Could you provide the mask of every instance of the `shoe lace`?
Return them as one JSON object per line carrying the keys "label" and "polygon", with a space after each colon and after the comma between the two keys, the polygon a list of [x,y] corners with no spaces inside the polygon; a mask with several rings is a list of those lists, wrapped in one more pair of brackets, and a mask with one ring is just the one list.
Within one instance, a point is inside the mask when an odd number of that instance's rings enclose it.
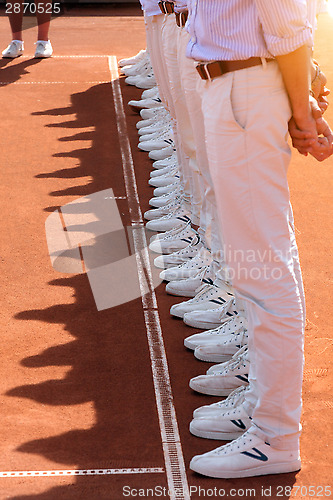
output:
{"label": "shoe lace", "polygon": [[229,395],[226,399],[220,402],[221,404],[225,402],[225,406],[234,406],[237,402],[242,400],[243,398],[244,400],[244,393],[248,390],[248,386],[242,386],[237,388],[231,393]]}
{"label": "shoe lace", "polygon": [[249,431],[248,429],[243,435],[227,444],[220,447],[215,450],[214,450],[216,454],[220,455],[221,454],[227,454],[232,452],[245,446],[253,440]]}
{"label": "shoe lace", "polygon": [[224,374],[239,370],[241,367],[245,367],[247,366],[245,362],[247,359],[248,350],[248,346],[244,346],[240,349],[234,354],[230,360],[220,365],[221,369],[213,373],[213,374],[218,375]]}

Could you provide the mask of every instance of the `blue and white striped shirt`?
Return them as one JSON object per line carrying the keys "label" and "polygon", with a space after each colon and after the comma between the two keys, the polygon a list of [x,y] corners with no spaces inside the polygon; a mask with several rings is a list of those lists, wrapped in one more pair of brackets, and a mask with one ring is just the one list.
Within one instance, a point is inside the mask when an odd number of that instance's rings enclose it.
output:
{"label": "blue and white striped shirt", "polygon": [[197,0],[189,0],[189,21],[186,27],[191,36],[187,49],[187,56],[199,61],[226,60],[243,60],[252,57],[269,57],[287,54],[306,44],[312,47],[316,8],[316,0]]}
{"label": "blue and white striped shirt", "polygon": [[161,15],[162,13],[158,4],[158,0],[140,0],[141,5],[143,10],[144,10],[146,16],[150,17],[151,16],[157,15]]}
{"label": "blue and white striped shirt", "polygon": [[189,9],[187,4],[188,4],[187,0],[175,0],[174,4],[175,6],[175,12],[183,12]]}

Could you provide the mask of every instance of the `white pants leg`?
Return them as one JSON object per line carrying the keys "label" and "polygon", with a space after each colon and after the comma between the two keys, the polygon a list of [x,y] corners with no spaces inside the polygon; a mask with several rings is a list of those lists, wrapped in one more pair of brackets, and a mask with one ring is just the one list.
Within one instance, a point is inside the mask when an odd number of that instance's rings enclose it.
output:
{"label": "white pants leg", "polygon": [[222,243],[220,235],[220,230],[217,219],[217,211],[215,195],[212,181],[209,169],[207,156],[204,125],[204,120],[202,112],[201,82],[193,61],[186,57],[186,49],[190,36],[184,29],[181,32],[179,40],[179,53],[181,80],[193,133],[197,165],[200,176],[201,201],[200,226],[204,231],[204,241],[206,246],[212,253],[214,259],[218,260],[222,252]]}
{"label": "white pants leg", "polygon": [[249,325],[250,379],[251,389],[248,403],[256,432],[273,446],[280,449],[297,449],[300,430],[302,373],[303,363],[303,326],[302,287],[300,281],[298,258],[294,251],[295,243],[291,235],[292,225],[287,178],[287,171],[290,159],[290,152],[287,142],[287,124],[290,117],[290,106],[277,64],[273,62],[264,67],[258,66],[230,73],[204,84],[202,107],[204,116],[209,166],[215,190],[218,213],[224,245],[224,252],[237,298],[245,303]]}
{"label": "white pants leg", "polygon": [[171,112],[170,107],[173,105],[170,102],[170,94],[168,82],[168,78],[164,61],[161,36],[161,29],[165,17],[161,12],[161,15],[149,16],[145,16],[146,37],[147,41],[147,47],[156,80],[158,85],[160,97],[165,107]]}
{"label": "white pants leg", "polygon": [[191,208],[191,218],[193,223],[198,224],[199,220],[197,208],[193,201],[197,196],[195,186],[194,176],[197,169],[195,155],[195,148],[190,120],[188,114],[186,103],[181,85],[178,58],[178,39],[180,34],[180,30],[176,24],[174,13],[166,17],[162,30],[162,41],[165,61],[169,82],[169,86],[174,107],[174,118],[178,137],[177,152],[180,166],[183,178],[184,198]]}

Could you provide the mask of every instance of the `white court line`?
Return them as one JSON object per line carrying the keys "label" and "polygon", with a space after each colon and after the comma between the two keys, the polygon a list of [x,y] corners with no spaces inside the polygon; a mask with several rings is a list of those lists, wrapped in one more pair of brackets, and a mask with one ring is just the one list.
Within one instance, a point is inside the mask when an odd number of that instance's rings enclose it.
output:
{"label": "white court line", "polygon": [[61,470],[27,471],[6,471],[0,472],[0,477],[12,478],[15,477],[38,477],[42,476],[46,477],[55,476],[72,476],[105,475],[128,474],[162,473],[163,473],[165,469],[156,467],[157,468],[133,468],[103,469],[99,468],[95,469],[84,469],[80,470],[76,469],[70,470]]}
{"label": "white court line", "polygon": [[[108,57],[117,123],[122,159],[125,184],[132,224],[140,287],[142,291],[142,298],[152,369],[154,388],[164,455],[170,500],[178,499],[189,500],[190,496],[175,410],[173,402],[168,366],[159,315],[157,309],[157,304],[148,254],[146,236],[140,207],[131,148],[127,132],[126,119],[121,91],[116,56]],[[146,295],[146,279],[149,283],[150,292]]]}
{"label": "white court line", "polygon": [[[90,55],[52,55],[52,57],[51,58],[47,58],[48,60],[57,59],[67,59],[92,58],[105,58],[109,56],[106,54],[102,55],[100,54],[96,55],[92,54]],[[20,59],[34,59],[34,54],[28,55],[30,54],[25,54],[27,55],[20,56]]]}
{"label": "white court line", "polygon": [[4,82],[0,82],[0,86],[9,85],[42,85],[59,84],[63,84],[67,85],[74,84],[103,84],[110,83],[110,80],[105,80],[103,81],[67,81],[69,82],[63,81],[46,81],[36,82],[32,81],[30,82],[12,81]]}

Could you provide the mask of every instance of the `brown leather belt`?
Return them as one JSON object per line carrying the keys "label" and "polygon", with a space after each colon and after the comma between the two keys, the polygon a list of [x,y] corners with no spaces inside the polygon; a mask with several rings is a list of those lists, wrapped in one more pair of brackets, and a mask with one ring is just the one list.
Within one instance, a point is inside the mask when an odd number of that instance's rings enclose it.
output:
{"label": "brown leather belt", "polygon": [[162,13],[165,14],[170,14],[174,13],[174,2],[168,1],[159,1],[158,4]]}
{"label": "brown leather belt", "polygon": [[186,11],[178,13],[177,11],[175,14],[176,18],[176,22],[177,26],[182,28],[185,26],[188,16],[188,12],[186,9]]}
{"label": "brown leather belt", "polygon": [[[207,63],[197,63],[196,68],[200,76],[204,80],[210,80],[223,75],[227,73],[255,66],[262,64],[262,59],[259,57],[252,57],[246,60],[222,61],[215,61]],[[269,62],[273,61],[274,59],[265,58],[266,61]]]}

